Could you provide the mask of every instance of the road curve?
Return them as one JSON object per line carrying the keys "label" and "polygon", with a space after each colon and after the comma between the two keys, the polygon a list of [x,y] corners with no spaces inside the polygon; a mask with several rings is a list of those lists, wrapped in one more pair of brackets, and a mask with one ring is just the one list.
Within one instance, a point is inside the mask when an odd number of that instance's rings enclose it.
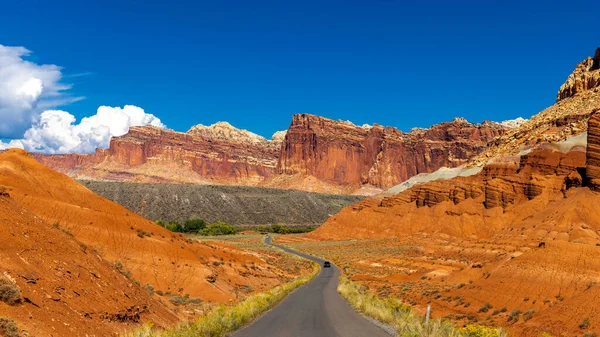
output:
{"label": "road curve", "polygon": [[[332,264],[332,268],[322,268],[321,272],[309,283],[301,287],[288,296],[277,306],[260,317],[257,321],[233,334],[232,337],[391,337],[385,331],[364,318],[353,310],[349,305],[337,292],[338,281],[340,276],[340,270]],[[316,262],[322,266],[324,261],[315,257],[295,251],[283,246],[272,244],[269,237],[265,242],[291,253]]]}

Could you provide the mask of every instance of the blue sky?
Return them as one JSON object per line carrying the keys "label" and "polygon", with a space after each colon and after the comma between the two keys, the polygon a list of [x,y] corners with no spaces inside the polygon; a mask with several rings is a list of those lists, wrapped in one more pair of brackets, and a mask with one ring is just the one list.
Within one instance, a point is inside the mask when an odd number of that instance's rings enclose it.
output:
{"label": "blue sky", "polygon": [[304,112],[361,123],[376,123],[395,126],[406,131],[413,127],[424,127],[459,116],[475,122],[527,117],[554,103],[557,89],[576,65],[598,47],[597,11],[590,7],[591,2],[563,1],[181,1],[100,1],[90,5],[87,1],[24,1],[3,1],[0,16],[0,45],[25,47],[33,52],[29,59],[40,64],[55,64],[63,67],[63,82],[74,84],[70,94],[86,98],[63,107],[78,118],[94,114],[99,105],[120,106],[133,104],[158,117],[169,127],[181,132],[198,123],[209,124],[222,120],[268,137],[275,131],[288,128],[293,113]]}

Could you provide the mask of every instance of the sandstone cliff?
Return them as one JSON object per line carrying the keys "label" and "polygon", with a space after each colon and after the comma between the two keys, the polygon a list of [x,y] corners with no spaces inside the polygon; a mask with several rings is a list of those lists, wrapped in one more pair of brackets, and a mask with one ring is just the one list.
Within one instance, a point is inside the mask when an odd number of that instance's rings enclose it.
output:
{"label": "sandstone cliff", "polygon": [[183,133],[149,127],[132,127],[126,135],[112,138],[109,149],[98,149],[95,154],[85,155],[72,154],[52,156],[36,155],[37,159],[50,168],[77,178],[115,181],[195,183],[206,184],[230,184],[298,189],[312,192],[373,194],[419,173],[435,171],[440,167],[461,165],[485,148],[492,139],[504,133],[508,128],[496,123],[472,124],[462,119],[404,133],[394,128],[376,125],[359,127],[353,124],[310,115],[295,115],[288,131],[275,133],[271,141],[245,130],[239,130],[224,122],[208,126],[198,125]]}
{"label": "sandstone cliff", "polygon": [[600,113],[596,113],[591,116],[588,123],[587,148],[587,156],[586,177],[590,185],[594,189],[598,189],[600,186]]}
{"label": "sandstone cliff", "polygon": [[505,132],[506,128],[496,123],[472,124],[463,119],[455,119],[454,121],[435,125],[428,129],[416,129],[406,134],[394,128],[377,125],[360,127],[349,123],[336,121],[316,116],[303,114],[294,116],[282,147],[277,168],[278,173],[288,175],[306,175],[343,185],[371,185],[381,187],[389,187],[420,173],[434,171],[444,166],[452,167],[466,163],[470,158],[484,149],[491,140]]}
{"label": "sandstone cliff", "polygon": [[75,154],[54,156],[35,155],[37,159],[50,168],[68,174],[73,177],[104,180],[150,182],[206,183],[254,185],[274,174],[279,148],[270,141],[257,139],[253,142],[248,141],[250,135],[229,130],[229,136],[233,134],[238,138],[228,138],[223,128],[210,130],[194,128],[188,133],[182,133],[146,126],[148,127],[132,127],[127,134],[111,140],[109,150],[99,150],[93,155],[79,155]]}

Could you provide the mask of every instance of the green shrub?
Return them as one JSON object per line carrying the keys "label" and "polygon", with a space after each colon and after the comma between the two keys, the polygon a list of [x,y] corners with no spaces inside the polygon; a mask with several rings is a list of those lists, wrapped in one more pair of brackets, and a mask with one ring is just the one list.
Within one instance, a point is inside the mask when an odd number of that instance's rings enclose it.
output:
{"label": "green shrub", "polygon": [[229,235],[234,234],[236,233],[236,229],[231,225],[225,222],[216,222],[212,224],[198,232],[200,233],[199,234],[207,236]]}
{"label": "green shrub", "polygon": [[179,223],[175,222],[169,222],[166,226],[165,228],[172,232],[182,232],[182,227]]}
{"label": "green shrub", "polygon": [[255,229],[259,232],[264,233],[291,234],[304,233],[310,232],[315,230],[315,227],[309,226],[302,227],[300,226],[284,226],[279,224],[275,224],[270,226],[259,226]]}
{"label": "green shrub", "polygon": [[162,227],[165,227],[165,221],[160,219],[156,221],[156,224]]}
{"label": "green shrub", "polygon": [[207,227],[207,222],[202,219],[188,219],[190,220],[186,220],[183,226],[183,231],[186,232],[194,233],[199,231]]}

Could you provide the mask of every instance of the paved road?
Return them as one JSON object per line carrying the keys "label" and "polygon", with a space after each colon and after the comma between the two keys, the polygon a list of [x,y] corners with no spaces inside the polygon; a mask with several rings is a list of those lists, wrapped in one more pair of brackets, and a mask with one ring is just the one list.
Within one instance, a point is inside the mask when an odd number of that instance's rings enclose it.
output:
{"label": "paved road", "polygon": [[[309,283],[301,287],[291,294],[278,305],[249,326],[235,333],[231,337],[390,337],[385,331],[355,312],[337,292],[337,288],[340,270],[332,264],[332,268],[322,268],[321,272]],[[324,261],[315,257],[297,252],[286,247],[272,244],[290,253],[295,254],[316,262],[322,265]],[[270,238],[264,241],[271,244]]]}

